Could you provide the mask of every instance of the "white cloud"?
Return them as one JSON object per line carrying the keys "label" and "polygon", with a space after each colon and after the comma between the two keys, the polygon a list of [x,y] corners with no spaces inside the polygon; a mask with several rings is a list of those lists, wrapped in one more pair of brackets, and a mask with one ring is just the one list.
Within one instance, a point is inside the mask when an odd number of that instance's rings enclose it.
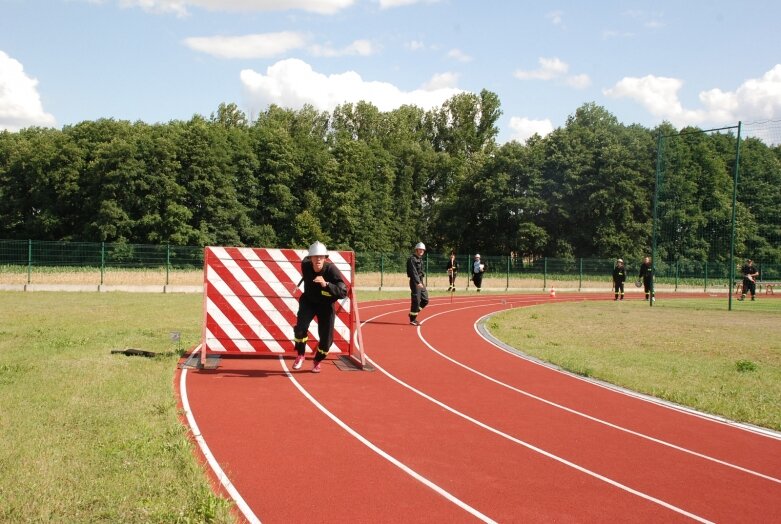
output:
{"label": "white cloud", "polygon": [[559,10],[549,12],[546,16],[551,22],[554,25],[559,26],[563,25],[563,12]]}
{"label": "white cloud", "polygon": [[423,2],[428,3],[434,3],[440,0],[379,0],[379,4],[382,9],[386,9],[405,6]]}
{"label": "white cloud", "polygon": [[463,91],[454,87],[437,87],[433,89],[420,89],[412,91],[403,91],[390,83],[364,80],[356,72],[350,71],[338,74],[327,75],[314,71],[310,65],[298,59],[286,59],[269,66],[264,74],[249,69],[241,70],[240,77],[251,106],[264,108],[271,103],[295,109],[301,108],[305,104],[310,104],[321,110],[331,110],[338,105],[347,102],[367,101],[372,103],[382,111],[389,111],[406,104],[413,105],[427,109],[440,106],[445,100]]}
{"label": "white cloud", "polygon": [[420,41],[413,40],[404,45],[411,51],[416,51],[422,49],[426,48],[425,47],[424,43]]}
{"label": "white cloud", "polygon": [[602,33],[602,38],[608,40],[606,39],[619,38],[631,38],[635,36],[634,33],[628,31],[608,30],[604,30]]}
{"label": "white cloud", "polygon": [[302,34],[294,32],[278,32],[274,33],[257,34],[231,37],[225,36],[201,37],[191,37],[184,40],[185,45],[192,49],[222,58],[267,58],[280,55],[290,50],[305,47],[306,39]]}
{"label": "white cloud", "polygon": [[591,85],[591,80],[589,76],[585,74],[576,75],[570,76],[565,79],[566,84],[577,89],[583,89]]}
{"label": "white cloud", "polygon": [[38,80],[27,76],[21,63],[0,50],[0,129],[16,131],[25,127],[36,126],[50,127],[56,125],[54,116],[44,111],[37,88]]}
{"label": "white cloud", "polygon": [[561,80],[566,84],[577,89],[581,89],[589,86],[591,81],[588,75],[582,74],[567,76],[569,69],[569,65],[556,57],[550,58],[540,57],[538,61],[540,68],[533,70],[519,70],[515,71],[514,76],[519,79],[524,80],[541,80],[545,81],[552,80]]}
{"label": "white cloud", "polygon": [[614,98],[629,98],[639,103],[649,111],[652,115],[666,119],[677,125],[681,125],[685,122],[699,121],[701,117],[696,112],[685,110],[682,106],[678,97],[678,92],[684,83],[680,79],[665,77],[658,77],[651,74],[641,78],[627,77],[620,80],[613,88],[602,90],[606,96]]}
{"label": "white cloud", "polygon": [[447,54],[448,57],[464,63],[469,62],[473,59],[471,56],[458,49],[451,49]]}
{"label": "white cloud", "polygon": [[356,0],[118,0],[120,7],[138,7],[148,12],[166,14],[170,13],[180,16],[187,16],[189,7],[196,7],[214,11],[240,12],[269,11],[302,10],[322,14],[333,14],[352,5]]}
{"label": "white cloud", "polygon": [[679,99],[678,93],[684,83],[678,79],[648,75],[641,78],[627,77],[618,82],[613,88],[603,90],[604,95],[615,98],[628,98],[636,101],[655,117],[669,121],[678,127],[707,123],[718,124],[733,123],[739,120],[781,119],[781,64],[777,64],[760,78],[747,80],[733,92],[723,91],[717,88],[701,92],[698,97],[703,106],[699,109],[685,109]]}
{"label": "white cloud", "polygon": [[568,64],[555,57],[553,58],[548,58],[540,57],[538,61],[541,67],[539,69],[529,71],[517,70],[514,74],[515,77],[519,79],[527,79],[548,80],[565,75],[569,68]]}
{"label": "white cloud", "polygon": [[335,49],[329,46],[316,45],[310,46],[309,51],[315,56],[327,57],[350,56],[369,56],[374,54],[378,51],[376,47],[370,40],[357,40],[342,49]]}
{"label": "white cloud", "polygon": [[781,64],[777,64],[759,79],[750,79],[746,81],[733,92],[724,92],[718,89],[714,89],[700,93],[699,98],[711,115],[724,113],[721,121],[776,119],[781,118]]}
{"label": "white cloud", "polygon": [[315,56],[324,57],[353,56],[369,56],[378,52],[376,47],[370,40],[357,40],[341,49],[336,49],[328,45],[313,44],[308,46],[307,38],[304,34],[295,32],[270,33],[236,36],[191,37],[184,40],[185,45],[194,50],[202,52],[221,58],[234,59],[268,58],[278,56],[294,49],[307,48],[308,52]]}
{"label": "white cloud", "polygon": [[446,73],[436,74],[422,86],[422,89],[426,91],[433,91],[450,88],[456,88],[458,79],[458,75],[454,73],[448,72]]}
{"label": "white cloud", "polygon": [[538,134],[543,137],[547,135],[553,131],[553,125],[549,119],[539,120],[534,120],[523,117],[511,117],[509,126],[512,131],[511,140],[516,140],[523,143],[535,134]]}

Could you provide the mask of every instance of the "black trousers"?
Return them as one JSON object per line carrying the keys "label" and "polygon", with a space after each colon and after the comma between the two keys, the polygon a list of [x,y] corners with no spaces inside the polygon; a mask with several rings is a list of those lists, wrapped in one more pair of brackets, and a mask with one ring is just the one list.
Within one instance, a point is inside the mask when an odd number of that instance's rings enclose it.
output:
{"label": "black trousers", "polygon": [[622,281],[620,282],[614,282],[614,289],[615,297],[618,298],[620,294],[623,299],[624,291],[624,282]]}
{"label": "black trousers", "polygon": [[745,295],[750,292],[751,296],[754,297],[756,290],[756,282],[748,278],[744,278],[742,286],[743,287],[742,294]]}
{"label": "black trousers", "polygon": [[645,294],[645,298],[647,299],[651,296],[651,292],[652,278],[650,277],[644,277],[643,280],[644,290]]}
{"label": "black trousers", "polygon": [[452,287],[455,287],[455,283],[457,274],[453,272],[448,274],[449,281],[449,285]]}
{"label": "black trousers", "polygon": [[335,315],[334,308],[332,303],[314,303],[307,299],[305,295],[302,295],[299,301],[299,309],[297,315],[296,325],[294,329],[295,343],[295,349],[299,355],[304,355],[306,346],[308,329],[312,321],[316,316],[318,323],[318,335],[319,339],[318,350],[314,358],[315,361],[323,360],[326,356],[333,342],[333,333],[335,322]]}
{"label": "black trousers", "polygon": [[482,284],[483,277],[483,273],[481,272],[479,273],[474,273],[473,276],[473,281],[477,289],[480,289]]}
{"label": "black trousers", "polygon": [[411,306],[409,315],[411,320],[414,320],[417,316],[419,312],[427,306],[429,302],[429,298],[427,290],[425,287],[418,287],[412,279],[410,279],[409,283],[411,295]]}

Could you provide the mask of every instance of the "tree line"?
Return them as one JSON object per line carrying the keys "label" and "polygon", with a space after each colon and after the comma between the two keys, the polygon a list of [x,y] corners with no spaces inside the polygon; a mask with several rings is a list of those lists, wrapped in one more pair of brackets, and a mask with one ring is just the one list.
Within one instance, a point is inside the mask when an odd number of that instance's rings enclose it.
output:
{"label": "tree line", "polygon": [[[271,105],[251,123],[235,104],[222,104],[211,116],[157,124],[100,119],[55,129],[31,127],[17,132],[0,131],[0,238],[149,244],[287,246],[304,247],[317,238],[332,248],[379,252],[406,252],[421,239],[435,252],[510,254],[526,259],[624,256],[638,258],[650,252],[658,135],[677,136],[665,145],[665,168],[659,208],[667,222],[660,220],[659,250],[667,256],[723,258],[725,215],[731,208],[735,137],[728,134],[683,133],[666,123],[654,129],[622,124],[604,108],[589,102],[576,110],[562,127],[545,136],[497,144],[497,122],[502,112],[497,94],[484,92],[458,94],[431,111],[408,105],[385,113],[368,103],[342,104],[329,113],[309,106],[296,110]],[[781,149],[750,138],[742,144],[738,250],[758,249],[780,263]]]}

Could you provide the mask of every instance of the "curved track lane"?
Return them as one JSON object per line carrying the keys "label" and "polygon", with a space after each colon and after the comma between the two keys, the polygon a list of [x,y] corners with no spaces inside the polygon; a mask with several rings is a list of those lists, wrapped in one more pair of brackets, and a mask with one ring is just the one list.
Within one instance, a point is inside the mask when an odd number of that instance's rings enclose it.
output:
{"label": "curved track lane", "polygon": [[[492,312],[550,301],[547,296],[519,295],[433,299],[417,329],[406,323],[407,300],[363,304],[363,338],[376,372],[342,372],[329,361],[320,375],[309,373],[310,361],[300,372],[290,372],[287,361],[271,358],[223,358],[219,370],[184,372],[179,383],[185,405],[205,447],[225,474],[224,482],[240,502],[244,518],[266,522],[451,522],[608,521],[634,522],[683,521],[765,521],[781,512],[781,440],[774,434],[754,431],[655,402],[553,369],[497,346],[479,333],[475,323]],[[605,299],[601,296],[572,294],[555,300]]]}

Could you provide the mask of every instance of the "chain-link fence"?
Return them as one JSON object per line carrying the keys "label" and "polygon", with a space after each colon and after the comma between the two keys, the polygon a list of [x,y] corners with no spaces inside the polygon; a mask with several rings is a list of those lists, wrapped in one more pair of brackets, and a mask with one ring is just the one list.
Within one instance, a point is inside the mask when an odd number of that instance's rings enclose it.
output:
{"label": "chain-link fence", "polygon": [[777,152],[781,139],[781,121],[769,121],[708,130],[688,130],[659,136],[653,209],[654,225],[652,250],[657,288],[664,281],[673,280],[676,287],[700,280],[705,282],[704,288],[724,282],[734,285],[742,279],[739,269],[747,258],[752,258],[760,273],[760,285],[779,282],[781,263],[781,166]]}
{"label": "chain-link fence", "polygon": [[[187,287],[192,289],[203,284],[203,248],[192,246],[149,245],[21,240],[0,240],[0,286],[54,286],[58,285],[85,286],[164,286],[174,289]],[[563,259],[545,258],[526,260],[511,256],[480,255],[485,271],[481,288],[487,291],[548,291],[552,288],[558,291],[609,291],[612,287],[612,272],[615,260],[609,259]],[[729,264],[722,262],[679,262],[657,262],[656,290],[663,291],[728,292]],[[384,290],[407,289],[406,265],[410,254],[356,252],[356,284],[358,288]],[[445,290],[449,287],[447,268],[449,255],[427,252],[424,261],[427,285],[432,291]],[[457,254],[456,259],[458,270],[455,283],[457,290],[472,290],[471,272],[475,258],[473,254]],[[627,292],[635,290],[631,283],[637,276],[641,261],[627,260]],[[764,264],[760,262],[761,274],[778,278],[781,273],[781,264]]]}

